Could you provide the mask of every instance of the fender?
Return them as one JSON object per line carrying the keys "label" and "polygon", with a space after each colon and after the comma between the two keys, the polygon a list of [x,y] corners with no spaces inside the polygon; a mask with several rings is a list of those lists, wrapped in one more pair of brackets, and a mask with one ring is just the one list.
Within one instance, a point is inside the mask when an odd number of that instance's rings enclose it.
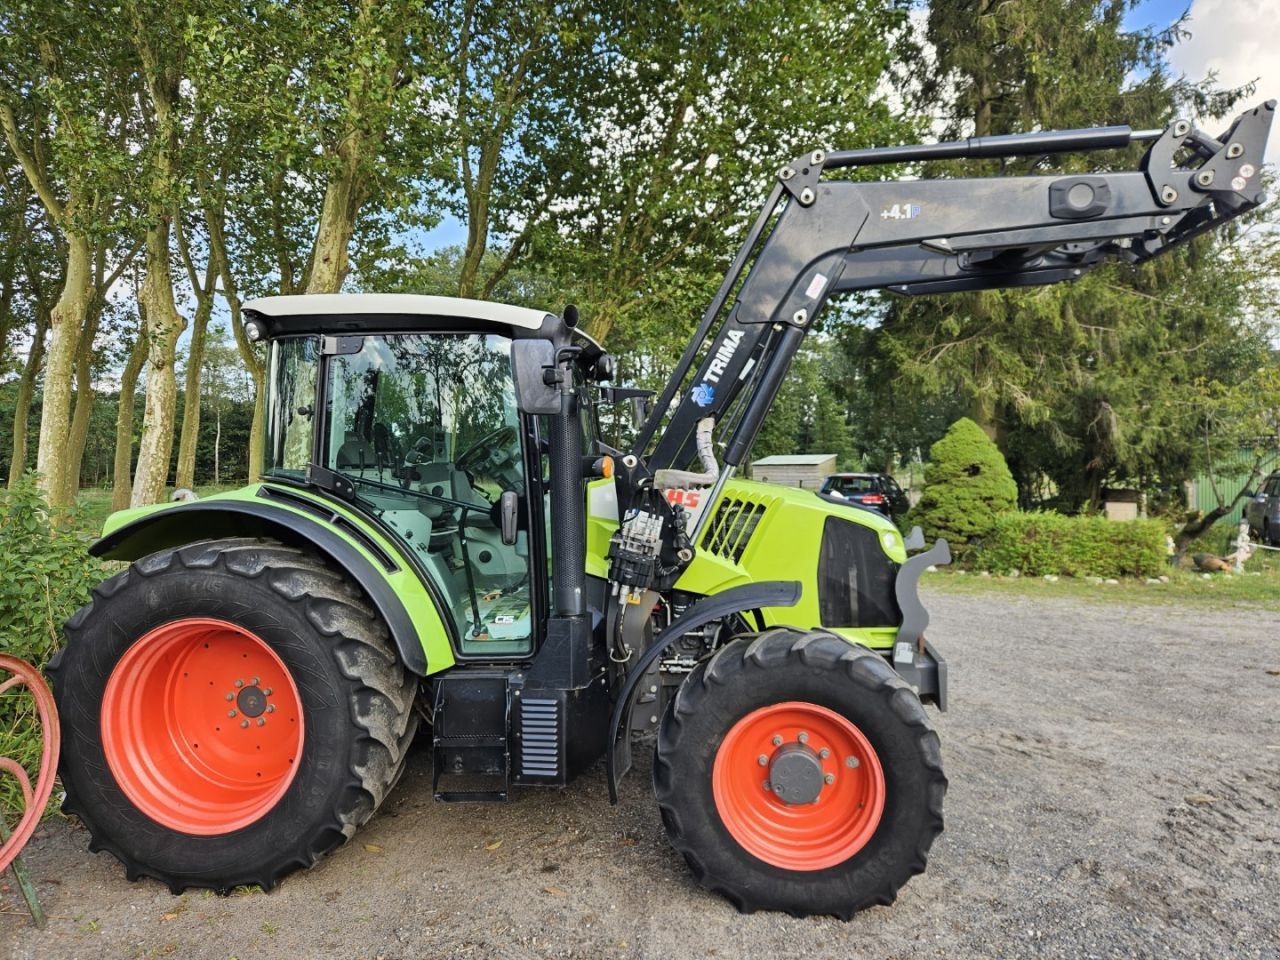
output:
{"label": "fender", "polygon": [[610,802],[615,805],[618,801],[617,784],[630,766],[629,735],[620,735],[624,718],[632,706],[631,702],[646,671],[669,646],[685,634],[712,621],[731,614],[759,608],[793,606],[799,602],[803,588],[799,582],[771,581],[743,585],[698,600],[663,630],[631,670],[615,704],[608,731],[606,760]]}
{"label": "fender", "polygon": [[[89,554],[103,559],[131,561],[157,551],[203,540],[239,536],[271,537],[292,544],[304,544],[315,549],[349,575],[367,595],[388,628],[404,666],[418,677],[448,667],[450,663],[429,663],[418,629],[399,595],[388,582],[386,575],[396,573],[406,566],[348,522],[341,533],[333,526],[273,503],[236,499],[209,499],[180,504],[144,516],[117,529],[90,545]],[[361,550],[352,541],[361,541]]]}

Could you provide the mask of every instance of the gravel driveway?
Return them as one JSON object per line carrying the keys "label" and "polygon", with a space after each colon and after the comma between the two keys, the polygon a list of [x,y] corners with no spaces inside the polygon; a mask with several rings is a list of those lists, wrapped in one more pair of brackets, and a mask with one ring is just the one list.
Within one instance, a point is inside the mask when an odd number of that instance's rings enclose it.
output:
{"label": "gravel driveway", "polygon": [[625,781],[622,805],[609,807],[602,769],[593,771],[562,792],[524,791],[506,805],[444,805],[431,802],[429,752],[419,749],[385,810],[345,848],[268,894],[173,897],[156,882],[129,883],[113,858],[86,852],[87,833],[63,821],[46,825],[25,855],[52,921],[43,933],[32,928],[8,876],[0,881],[0,958],[238,957],[484,958],[991,957],[1280,958],[1280,675],[1280,613],[1256,610],[1216,611],[1061,600],[960,596],[932,593],[930,639],[949,657],[952,711],[936,718],[950,782],[946,831],[934,845],[927,873],[905,886],[896,905],[864,912],[848,923],[764,913],[745,916],[698,888],[665,840],[643,764]]}

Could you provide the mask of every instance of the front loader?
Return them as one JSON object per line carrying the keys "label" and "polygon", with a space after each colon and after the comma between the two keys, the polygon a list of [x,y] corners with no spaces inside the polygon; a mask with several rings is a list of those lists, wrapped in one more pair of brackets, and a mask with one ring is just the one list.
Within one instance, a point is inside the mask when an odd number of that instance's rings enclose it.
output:
{"label": "front loader", "polygon": [[[491,303],[412,295],[271,297],[244,305],[248,336],[269,345],[265,476],[244,489],[193,502],[127,510],[111,516],[93,554],[127,562],[66,625],[67,643],[51,665],[62,722],[65,805],[133,877],[154,876],[174,890],[273,884],[349,839],[394,788],[421,720],[429,730],[434,795],[441,801],[506,800],[513,788],[560,787],[603,757],[613,801],[636,742],[656,742],[653,785],[666,830],[701,882],[740,908],[843,916],[887,902],[920,870],[944,820],[941,748],[922,703],[947,708],[947,664],[928,641],[916,584],[923,568],[950,560],[947,545],[904,536],[881,514],[819,493],[743,481],[735,477],[818,311],[833,294],[878,289],[909,295],[1064,282],[1107,260],[1139,263],[1264,203],[1259,172],[1275,105],[1268,101],[1213,138],[1181,119],[1162,131],[1109,128],[972,139],[959,142],[809,154],[787,164],[671,377],[627,450],[610,449],[595,431],[600,406],[644,399],[644,391],[609,386],[614,359],[577,328],[577,318]],[[864,182],[837,177],[844,168],[952,157],[1006,157],[1121,148],[1149,141],[1139,170],[1090,174]]]}

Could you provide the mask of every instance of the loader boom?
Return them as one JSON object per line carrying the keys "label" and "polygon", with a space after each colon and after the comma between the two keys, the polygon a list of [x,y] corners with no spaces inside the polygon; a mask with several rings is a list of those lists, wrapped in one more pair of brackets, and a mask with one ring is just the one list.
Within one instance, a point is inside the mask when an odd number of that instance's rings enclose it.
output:
{"label": "loader boom", "polygon": [[[781,168],[775,185],[696,332],[638,436],[633,453],[644,458],[649,471],[683,467],[694,458],[696,424],[714,417],[725,464],[720,484],[744,459],[799,347],[822,307],[833,294],[882,289],[905,296],[1037,285],[1075,279],[1103,261],[1142,262],[1264,203],[1260,169],[1276,102],[1271,100],[1240,115],[1222,135],[1213,138],[1181,119],[1161,131],[1114,127],[979,138],[933,144],[810,153]],[[1136,142],[1150,142],[1137,171],[1081,174],[867,182],[830,178],[829,173],[845,168],[943,159],[1009,157],[1125,147]],[[726,305],[748,263],[751,267],[727,311]]]}

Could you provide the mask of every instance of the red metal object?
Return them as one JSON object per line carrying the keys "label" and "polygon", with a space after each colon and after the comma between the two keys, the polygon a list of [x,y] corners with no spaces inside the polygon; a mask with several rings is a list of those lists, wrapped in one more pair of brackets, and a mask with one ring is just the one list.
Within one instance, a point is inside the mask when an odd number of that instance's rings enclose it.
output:
{"label": "red metal object", "polygon": [[[716,755],[712,776],[713,793],[718,813],[728,832],[748,853],[778,868],[800,871],[817,871],[843,863],[864,847],[880,823],[885,801],[885,779],[876,751],[858,727],[842,715],[817,704],[795,701],[764,706],[743,717],[728,731]],[[800,744],[820,761],[824,782],[813,803],[786,803],[769,788],[770,769],[780,750],[793,749]]]}
{"label": "red metal object", "polygon": [[0,654],[0,670],[13,675],[0,685],[0,694],[19,686],[26,686],[34,700],[41,728],[42,742],[41,758],[34,788],[26,771],[15,759],[0,757],[0,769],[16,778],[21,786],[24,805],[22,817],[10,836],[0,846],[0,872],[7,868],[18,855],[35,830],[52,792],[59,757],[60,732],[56,707],[50,690],[40,673],[35,667],[13,656]]}
{"label": "red metal object", "polygon": [[276,805],[294,778],[303,743],[303,715],[300,694],[288,670],[274,650],[256,634],[232,623],[209,618],[183,618],[153,629],[133,643],[114,668],[104,691],[101,718],[102,743],[106,760],[120,788],[138,809],[161,825],[188,834],[207,836],[228,833],[253,823]]}

